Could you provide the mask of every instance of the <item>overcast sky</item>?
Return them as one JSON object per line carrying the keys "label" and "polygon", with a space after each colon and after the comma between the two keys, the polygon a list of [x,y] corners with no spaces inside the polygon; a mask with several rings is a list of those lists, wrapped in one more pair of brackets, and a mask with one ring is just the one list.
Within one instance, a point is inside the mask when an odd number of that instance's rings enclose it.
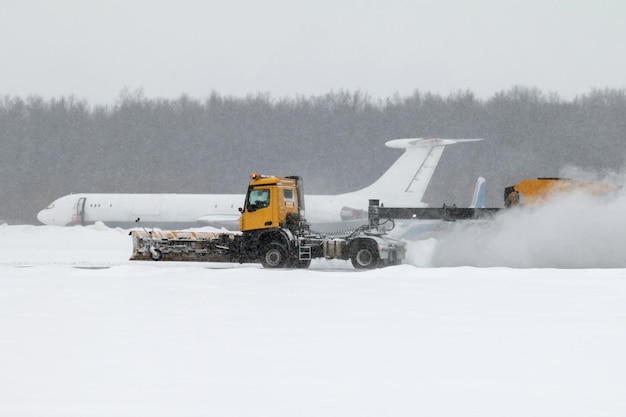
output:
{"label": "overcast sky", "polygon": [[415,90],[443,94],[469,89],[482,99],[517,85],[537,88],[569,99],[595,88],[626,88],[626,0],[534,0],[518,1],[496,0],[360,0],[318,0],[305,2],[294,0],[223,1],[179,0],[0,0],[0,95],[57,97],[72,95],[96,105],[114,102],[124,87],[133,90],[142,88],[146,96],[175,98],[184,93],[200,99],[215,91],[221,94],[241,96],[261,91],[275,97],[324,94],[331,91],[360,89],[376,98],[411,95]]}

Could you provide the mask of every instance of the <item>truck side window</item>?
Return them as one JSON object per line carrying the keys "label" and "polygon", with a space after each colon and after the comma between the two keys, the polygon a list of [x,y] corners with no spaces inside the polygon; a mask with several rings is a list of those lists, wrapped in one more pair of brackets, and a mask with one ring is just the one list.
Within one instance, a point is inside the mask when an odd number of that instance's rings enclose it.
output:
{"label": "truck side window", "polygon": [[286,207],[295,207],[294,194],[293,190],[289,189],[284,189],[283,192],[283,196],[284,202]]}
{"label": "truck side window", "polygon": [[248,202],[248,210],[252,211],[267,207],[269,205],[270,197],[270,190],[266,189],[256,189],[258,190],[253,190],[249,193]]}

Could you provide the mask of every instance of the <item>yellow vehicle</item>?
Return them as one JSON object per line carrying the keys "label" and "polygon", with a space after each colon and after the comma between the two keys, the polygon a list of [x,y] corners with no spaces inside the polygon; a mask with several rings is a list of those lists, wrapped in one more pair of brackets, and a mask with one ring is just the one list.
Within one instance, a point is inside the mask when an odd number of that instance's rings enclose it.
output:
{"label": "yellow vehicle", "polygon": [[240,233],[189,232],[133,230],[131,234],[133,241],[133,254],[130,260],[158,260],[232,262],[260,262],[264,267],[273,268],[284,267],[307,268],[313,258],[341,259],[350,260],[356,269],[366,269],[398,264],[405,258],[405,247],[403,243],[388,236],[376,228],[365,226],[345,235],[329,237],[311,232],[304,216],[304,199],[301,190],[301,182],[298,177],[281,177],[252,174],[239,222]]}
{"label": "yellow vehicle", "polygon": [[[601,196],[612,192],[617,188],[609,184],[584,182],[558,178],[539,178],[535,179],[524,179],[514,186],[506,187],[504,191],[504,203],[505,209],[517,206],[533,206],[547,203],[553,198],[566,193],[583,193],[594,196]],[[467,207],[450,206],[419,208],[382,207],[378,204],[378,200],[370,200],[369,213],[370,227],[376,228],[381,220],[411,219],[420,220],[441,220],[448,221],[482,219],[490,218],[503,209],[499,208]]]}
{"label": "yellow vehicle", "polygon": [[506,208],[520,205],[531,206],[545,203],[552,198],[566,193],[581,192],[589,195],[596,196],[605,195],[616,188],[612,185],[604,183],[596,183],[576,181],[560,178],[538,178],[536,179],[524,179],[514,186],[505,188],[504,203]]}

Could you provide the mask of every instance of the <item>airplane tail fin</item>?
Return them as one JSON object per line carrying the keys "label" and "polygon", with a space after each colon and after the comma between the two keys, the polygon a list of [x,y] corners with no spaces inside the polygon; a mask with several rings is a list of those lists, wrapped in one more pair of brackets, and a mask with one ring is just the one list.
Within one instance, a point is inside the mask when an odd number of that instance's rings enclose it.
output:
{"label": "airplane tail fin", "polygon": [[485,195],[486,191],[485,178],[483,177],[478,177],[476,184],[472,201],[470,208],[484,208],[485,204]]}
{"label": "airplane tail fin", "polygon": [[370,195],[380,196],[394,194],[410,193],[412,201],[421,202],[423,196],[444,150],[445,146],[457,143],[479,141],[483,139],[452,139],[430,138],[408,138],[391,140],[385,143],[387,147],[403,149],[405,150],[398,160],[375,182],[361,191]]}

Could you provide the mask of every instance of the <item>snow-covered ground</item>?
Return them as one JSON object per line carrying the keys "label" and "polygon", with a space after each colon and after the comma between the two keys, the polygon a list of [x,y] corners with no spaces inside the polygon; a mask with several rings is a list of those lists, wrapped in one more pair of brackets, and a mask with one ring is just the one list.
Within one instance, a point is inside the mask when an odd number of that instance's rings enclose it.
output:
{"label": "snow-covered ground", "polygon": [[346,262],[315,261],[310,270],[266,270],[257,265],[130,262],[131,241],[125,230],[103,227],[0,226],[0,416],[272,416],[568,416],[625,416],[626,408],[626,250],[623,214],[617,207],[600,218],[600,229],[573,226],[560,214],[547,223],[538,220],[553,213],[539,211],[534,221],[543,233],[535,233],[517,219],[502,219],[475,227],[471,235],[458,231],[453,239],[430,239],[409,243],[409,264],[372,271],[356,271]]}

